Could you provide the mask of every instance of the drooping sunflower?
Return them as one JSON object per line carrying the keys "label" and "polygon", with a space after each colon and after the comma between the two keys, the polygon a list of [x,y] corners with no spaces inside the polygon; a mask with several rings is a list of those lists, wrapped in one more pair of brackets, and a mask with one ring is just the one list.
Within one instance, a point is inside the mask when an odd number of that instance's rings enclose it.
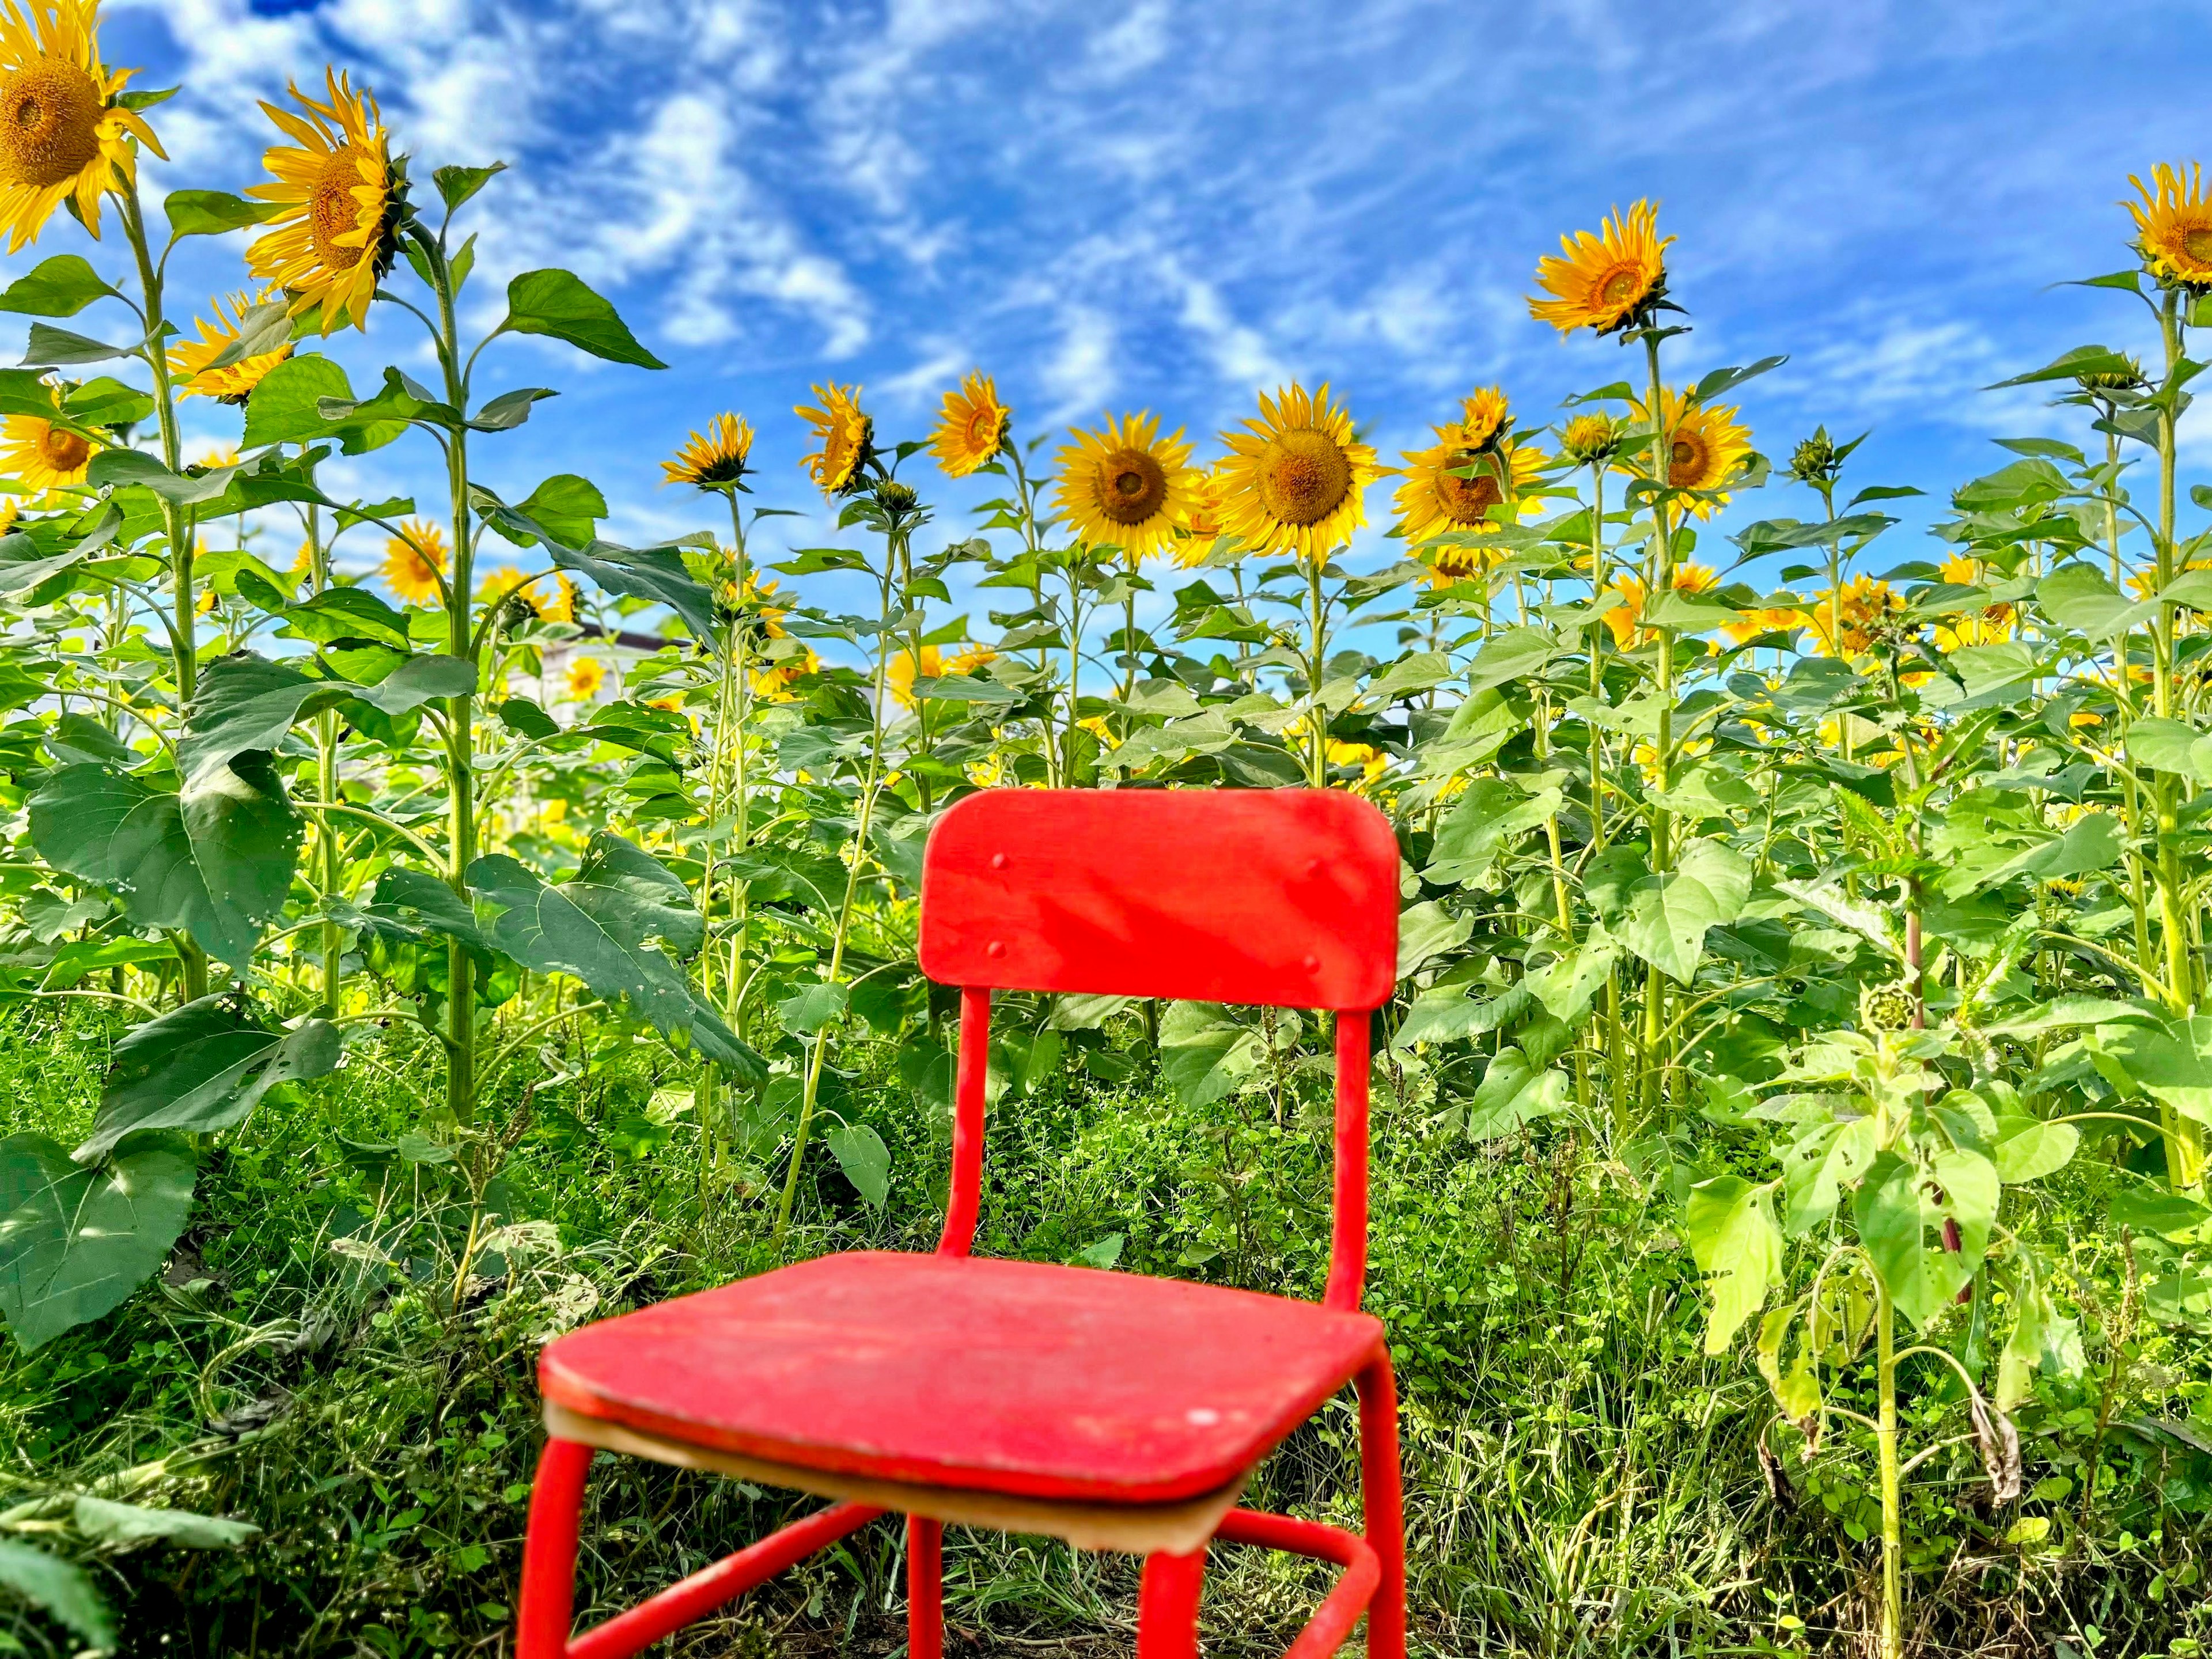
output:
{"label": "drooping sunflower", "polygon": [[[1401,483],[1395,492],[1394,507],[1408,545],[1414,548],[1441,535],[1492,535],[1499,527],[1490,510],[1507,505],[1518,518],[1523,495],[1533,485],[1545,458],[1534,447],[1506,441],[1487,453],[1469,441],[1468,429],[1461,424],[1432,428],[1440,441],[1419,452],[1402,452]],[[1465,579],[1490,562],[1489,550],[1457,544],[1429,550],[1426,555],[1435,574],[1431,580],[1441,584]]]}
{"label": "drooping sunflower", "polygon": [[96,31],[98,0],[33,0],[22,8],[9,0],[0,13],[0,225],[8,230],[10,255],[37,239],[46,221],[64,199],[71,198],[86,228],[98,240],[102,193],[135,185],[134,137],[158,156],[167,159],[153,131],[137,112],[115,101],[134,70],[108,71],[101,63]]}
{"label": "drooping sunflower", "polygon": [[[1722,489],[1741,470],[1752,453],[1749,429],[1735,420],[1739,410],[1733,406],[1711,406],[1692,401],[1686,394],[1662,387],[1660,393],[1660,417],[1668,434],[1668,452],[1666,483],[1676,489],[1714,493],[1686,503],[1686,510],[1703,520],[1729,499]],[[1648,422],[1650,417],[1644,403],[1632,404],[1635,416]]]}
{"label": "drooping sunflower", "polygon": [[38,416],[9,415],[0,420],[0,473],[11,477],[26,491],[37,492],[83,483],[90,459],[104,446]]}
{"label": "drooping sunflower", "polygon": [[[1889,620],[1905,609],[1905,599],[1883,580],[1862,574],[1848,580],[1839,592],[1832,589],[1817,594],[1805,614],[1818,639],[1814,649],[1820,654],[1854,659],[1863,655],[1895,625]],[[1840,641],[1836,637],[1838,612],[1840,616]]]}
{"label": "drooping sunflower", "polygon": [[809,423],[818,448],[803,458],[800,464],[828,496],[849,492],[872,453],[872,422],[857,403],[860,387],[833,385],[811,387],[822,407],[795,406],[794,411]]}
{"label": "drooping sunflower", "polygon": [[693,431],[673,459],[663,462],[664,483],[688,483],[704,490],[742,488],[742,479],[749,471],[748,462],[754,434],[748,422],[740,416],[725,412],[708,421],[705,432]]}
{"label": "drooping sunflower", "polygon": [[951,478],[969,477],[993,460],[1006,446],[1012,411],[998,398],[994,380],[978,369],[967,375],[958,389],[944,393],[938,422],[932,433],[928,445],[941,470]]}
{"label": "drooping sunflower", "polygon": [[198,339],[180,342],[169,351],[169,367],[181,398],[201,396],[234,405],[244,405],[254,388],[270,370],[293,355],[293,345],[288,341],[272,351],[246,357],[219,369],[210,365],[236,341],[255,300],[241,291],[227,297],[216,295],[210,301],[213,316],[194,319]]}
{"label": "drooping sunflower", "polygon": [[1364,522],[1364,491],[1381,473],[1372,446],[1357,441],[1348,410],[1332,404],[1326,382],[1311,396],[1295,382],[1273,398],[1260,393],[1260,418],[1244,420],[1243,431],[1221,434],[1231,452],[1220,463],[1224,530],[1256,549],[1296,552],[1309,559],[1323,559]]}
{"label": "drooping sunflower", "polygon": [[1485,449],[1506,433],[1512,423],[1509,399],[1501,386],[1494,386],[1478,389],[1463,400],[1462,421],[1458,423],[1466,446],[1475,450]]}
{"label": "drooping sunflower", "polygon": [[2199,290],[2212,289],[2212,200],[2204,193],[2201,164],[2188,164],[2185,169],[2160,162],[2154,167],[2150,185],[2131,174],[2130,179],[2142,200],[2125,204],[2136,226],[2138,247],[2146,266],[2160,279]]}
{"label": "drooping sunflower", "polygon": [[795,683],[799,679],[820,672],[820,660],[810,647],[795,656],[782,658],[769,665],[752,671],[749,678],[754,696],[771,702],[788,702],[796,698]]}
{"label": "drooping sunflower", "polygon": [[1189,465],[1191,445],[1182,441],[1181,428],[1164,438],[1158,435],[1158,418],[1146,412],[1130,416],[1107,416],[1101,429],[1072,428],[1073,443],[1056,452],[1055,511],[1079,539],[1095,544],[1119,546],[1133,564],[1170,545],[1190,510],[1199,471]]}
{"label": "drooping sunflower", "polygon": [[262,101],[261,109],[298,147],[273,146],[264,152],[264,163],[275,179],[249,187],[247,194],[283,207],[268,222],[271,228],[248,246],[246,258],[249,273],[288,292],[294,316],[319,307],[319,327],[324,335],[349,322],[364,329],[374,292],[393,263],[407,207],[404,168],[389,158],[389,136],[373,94],[352,91],[349,77],[326,69],[326,97],[318,101],[293,84],[289,90],[304,115]]}
{"label": "drooping sunflower", "polygon": [[1658,308],[1665,295],[1664,251],[1675,238],[1657,235],[1656,204],[1639,199],[1623,217],[1617,210],[1602,222],[1599,234],[1577,232],[1562,238],[1562,257],[1540,257],[1535,279],[1553,297],[1528,299],[1532,317],[1552,324],[1563,336],[1586,326],[1602,335],[1643,325]]}
{"label": "drooping sunflower", "polygon": [[419,518],[402,521],[401,534],[387,539],[380,572],[386,582],[404,602],[433,607],[442,601],[441,576],[447,568],[448,551],[443,533],[434,521]]}

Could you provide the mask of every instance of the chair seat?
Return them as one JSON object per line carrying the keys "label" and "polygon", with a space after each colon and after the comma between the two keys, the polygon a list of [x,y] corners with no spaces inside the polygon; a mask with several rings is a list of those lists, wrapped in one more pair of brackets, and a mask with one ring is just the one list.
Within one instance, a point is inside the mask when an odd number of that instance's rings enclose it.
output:
{"label": "chair seat", "polygon": [[543,1395],[568,1412],[669,1439],[781,1464],[903,1483],[1097,1503],[1159,1504],[1215,1492],[1237,1480],[1383,1349],[1382,1323],[1371,1316],[1233,1290],[1085,1268],[899,1253],[860,1252],[823,1257],[596,1324],[549,1344],[539,1360]]}

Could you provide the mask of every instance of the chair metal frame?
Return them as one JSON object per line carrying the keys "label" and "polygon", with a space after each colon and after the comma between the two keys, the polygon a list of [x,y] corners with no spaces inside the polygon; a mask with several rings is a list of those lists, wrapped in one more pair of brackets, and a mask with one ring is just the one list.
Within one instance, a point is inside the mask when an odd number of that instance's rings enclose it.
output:
{"label": "chair metal frame", "polygon": [[[930,979],[962,987],[951,1176],[939,1256],[969,1257],[980,1215],[993,989],[1134,995],[1327,1009],[1336,1013],[1332,1243],[1323,1307],[1358,1310],[1367,1255],[1370,1018],[1395,988],[1397,849],[1386,819],[1355,797],[1322,791],[1007,791],[971,795],[939,819],[925,854],[921,959]],[[1142,1554],[1137,1659],[1194,1659],[1207,1540],[1215,1538],[1328,1560],[1345,1569],[1285,1656],[1316,1659],[1336,1652],[1364,1613],[1370,1659],[1404,1659],[1406,1636],[1402,1501],[1395,1376],[1381,1335],[1357,1374],[1364,1524],[1360,1533],[1237,1505],[1243,1483],[1182,1504],[1113,1506],[858,1480],[725,1455],[586,1417],[547,1401],[548,1437],[531,1499],[518,1612],[517,1659],[624,1659],[890,1511],[906,1514],[910,1659],[943,1659],[942,1538],[947,1521],[1052,1535]],[[581,1634],[572,1632],[574,1577],[586,1474],[601,1448],[822,1493],[839,1499]]]}

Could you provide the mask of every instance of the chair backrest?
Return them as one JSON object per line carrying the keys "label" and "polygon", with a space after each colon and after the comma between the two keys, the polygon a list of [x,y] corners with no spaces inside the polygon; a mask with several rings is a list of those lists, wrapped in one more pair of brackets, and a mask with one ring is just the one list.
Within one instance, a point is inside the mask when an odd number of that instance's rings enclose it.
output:
{"label": "chair backrest", "polygon": [[1297,1006],[1336,1011],[1335,1211],[1328,1304],[1357,1306],[1365,1258],[1370,1013],[1389,999],[1395,979],[1399,852],[1388,821],[1372,805],[1342,793],[1313,790],[1001,790],[973,794],[950,809],[933,828],[926,850],[921,907],[921,968],[931,979],[963,989],[951,1194],[941,1253],[965,1255],[972,1243],[979,1199],[991,991],[1000,989]]}

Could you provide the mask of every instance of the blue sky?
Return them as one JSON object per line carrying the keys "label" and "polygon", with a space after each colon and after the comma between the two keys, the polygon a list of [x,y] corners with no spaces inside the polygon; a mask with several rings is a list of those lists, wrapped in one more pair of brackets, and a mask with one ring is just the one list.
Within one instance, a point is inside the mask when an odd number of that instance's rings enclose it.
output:
{"label": "blue sky", "polygon": [[[492,317],[507,274],[565,263],[609,295],[672,369],[648,374],[533,342],[512,344],[483,384],[561,386],[522,433],[482,447],[485,477],[517,492],[556,470],[586,472],[616,504],[611,533],[638,538],[714,523],[694,497],[658,489],[658,459],[714,411],[738,409],[758,427],[763,503],[813,508],[792,406],[820,379],[861,382],[884,436],[922,435],[940,390],[971,366],[994,372],[1024,431],[1143,406],[1202,440],[1250,409],[1254,389],[1293,375],[1333,380],[1385,452],[1417,444],[1474,384],[1503,381],[1525,427],[1551,421],[1563,396],[1632,368],[1612,342],[1560,341],[1524,307],[1535,258],[1613,204],[1655,197],[1694,334],[1672,349],[1682,374],[1784,351],[1790,364],[1746,390],[1744,416],[1778,460],[1819,421],[1840,435],[1872,428],[1856,479],[1943,489],[2006,459],[1988,437],[2063,428],[2036,397],[1976,390],[2087,340],[2147,344],[2132,301],[2051,285],[2125,264],[2127,173],[2203,153],[2206,3],[1500,5],[1480,0],[845,0],[842,3],[392,0],[107,0],[107,56],[185,94],[152,113],[174,160],[149,170],[153,190],[251,183],[270,131],[253,103],[333,61],[373,87],[426,195],[433,166],[504,159],[515,169],[485,192],[478,301]],[[178,307],[241,283],[235,237],[179,258]],[[363,461],[345,481],[373,496],[434,476],[404,445]],[[399,319],[334,348],[357,368],[422,357]],[[1771,488],[1730,514],[1804,513],[1802,493]],[[235,436],[228,412],[193,404],[197,441]],[[958,534],[974,490],[943,485],[939,526]],[[63,222],[11,270],[82,238]]]}

